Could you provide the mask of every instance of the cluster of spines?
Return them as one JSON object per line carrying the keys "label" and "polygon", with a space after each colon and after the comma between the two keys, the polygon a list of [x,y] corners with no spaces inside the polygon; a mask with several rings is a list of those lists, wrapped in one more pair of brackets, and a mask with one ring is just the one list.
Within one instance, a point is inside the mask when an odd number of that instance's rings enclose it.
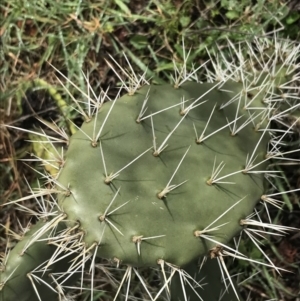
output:
{"label": "cluster of spines", "polygon": [[[188,54],[184,52],[183,67],[178,67],[174,62],[174,87],[178,88],[185,82],[191,80],[198,81],[197,74],[200,68],[205,68],[208,82],[216,82],[212,89],[222,90],[224,83],[230,80],[242,83],[243,87],[242,91],[228,102],[221,105],[218,109],[222,109],[234,102],[238,102],[236,118],[225,126],[230,129],[232,136],[236,135],[243,127],[251,123],[259,130],[261,124],[266,121],[270,124],[274,120],[281,123],[283,117],[299,108],[299,89],[295,86],[299,79],[299,73],[294,72],[298,67],[296,60],[300,47],[287,42],[280,42],[275,36],[273,50],[270,55],[264,50],[268,46],[268,40],[254,39],[254,46],[247,42],[249,56],[245,58],[244,53],[244,45],[235,46],[228,40],[233,60],[229,62],[222,51],[210,58],[214,71],[209,70],[206,63],[189,72],[186,66]],[[262,238],[264,234],[283,235],[287,231],[296,229],[272,224],[270,218],[270,224],[262,223],[256,213],[240,221],[243,231],[253,242],[266,258],[269,263],[265,264],[248,258],[236,250],[218,242],[209,233],[219,229],[224,225],[212,226],[221,216],[204,229],[195,230],[194,235],[214,242],[216,246],[210,252],[209,256],[217,258],[221,268],[225,270],[224,283],[226,274],[231,280],[223,260],[224,255],[266,265],[279,271],[259,245],[258,236]],[[27,249],[45,233],[53,230],[58,223],[66,219],[64,213],[57,214],[54,210],[59,207],[53,195],[59,193],[69,196],[72,192],[71,187],[62,187],[57,180],[57,175],[41,175],[54,187],[49,189],[40,189],[36,192],[32,191],[32,195],[12,202],[18,205],[20,209],[41,218],[53,218],[30,240]],[[44,270],[57,261],[61,259],[65,250],[79,254],[74,260],[66,274],[71,275],[76,272],[83,271],[87,261],[91,261],[90,267],[91,281],[93,277],[97,250],[101,242],[96,242],[87,248],[82,241],[84,233],[78,224],[52,237],[49,242],[57,246],[57,250],[45,266]],[[189,100],[182,100],[165,111],[175,106],[180,107],[181,120],[158,147],[156,143],[153,116],[161,112],[156,112],[146,115],[148,98],[147,94],[135,122],[139,123],[150,117],[152,127],[153,139],[153,146],[138,156],[132,161],[113,174],[107,173],[101,141],[101,134],[106,121],[118,98],[119,93],[114,100],[99,131],[95,130],[92,137],[85,134],[93,147],[100,146],[102,160],[105,171],[105,183],[110,184],[127,166],[152,149],[154,156],[158,156],[167,146],[168,139],[180,124],[190,110],[204,103],[203,95],[188,106],[184,106]],[[131,275],[133,271],[141,281],[151,300],[156,300],[164,288],[169,292],[168,285],[175,272],[179,272],[183,290],[185,281],[191,286],[195,285],[193,278],[188,275],[178,267],[166,262],[162,259],[158,259],[158,264],[163,272],[165,283],[157,296],[153,298],[149,292],[137,269],[128,265],[116,295],[117,297],[124,282],[127,281],[126,298],[128,299]],[[87,94],[81,90],[73,83],[69,81],[87,100],[85,110],[66,88],[68,93],[76,105],[76,109],[84,118],[86,122],[90,122],[108,98],[107,91],[102,91],[99,96],[95,95],[86,77],[88,88]],[[297,120],[283,132],[265,128],[264,133],[270,132],[271,137],[267,154],[265,160],[273,159],[290,160],[286,156],[291,152],[281,153],[280,148],[283,137],[291,131]],[[129,79],[127,83],[116,73],[129,95],[133,95],[141,86],[149,83],[144,74],[140,76],[136,75],[125,55],[129,68],[129,72],[118,65],[124,75]],[[223,180],[232,174],[218,177],[225,164],[223,161],[216,166],[216,157],[212,172],[207,182],[208,186],[219,183],[232,184]],[[244,169],[236,172],[252,173],[265,173],[267,179],[275,175],[267,171],[256,171],[252,170],[263,162],[255,163],[255,149],[252,154],[247,157]],[[265,108],[250,107],[253,99],[249,102],[243,102],[254,89],[259,89],[264,93],[263,100]],[[35,133],[46,139],[56,150],[55,143],[62,143],[69,144],[69,138],[63,130],[55,130],[60,138],[48,136],[45,132]],[[58,174],[64,164],[63,148],[61,152],[56,151],[54,160],[46,160],[42,158],[36,158],[31,160],[38,160],[43,164],[51,164],[57,168]],[[111,205],[119,193],[120,187],[109,205],[99,217],[100,221],[113,227],[122,235],[119,229],[109,220],[109,216],[126,203],[113,210],[109,211]],[[282,208],[282,202],[274,198],[278,195],[296,191],[296,190],[262,195],[261,200],[264,205],[268,203],[278,208]],[[176,185],[172,184],[172,180],[189,149],[187,149],[168,183],[157,196],[162,199],[171,191],[186,181]],[[279,76],[282,68],[286,68],[285,74],[292,77],[289,81],[277,86],[268,84]],[[146,237],[138,234],[132,237],[132,241],[136,246],[139,255],[143,240],[162,237],[163,235],[152,237]],[[37,199],[40,211],[36,212],[21,205],[22,200]],[[195,142],[200,144],[215,133],[205,133],[206,127],[199,136],[194,124]],[[245,123],[238,126],[238,111],[240,107],[244,108],[249,115]],[[61,276],[53,280],[57,285],[58,294],[62,294],[63,288],[62,284],[57,284]],[[283,103],[288,103],[288,108],[279,112],[275,109]],[[170,276],[167,277],[164,269],[165,265],[171,269]],[[33,286],[35,277],[33,272],[29,277]],[[207,126],[216,108],[214,107],[207,121]],[[260,84],[262,73],[268,74]],[[9,279],[5,279],[0,286],[4,286]],[[4,258],[3,263],[4,269],[8,254]],[[278,62],[282,67],[276,69]],[[254,122],[260,116],[260,122]],[[45,201],[44,196],[51,196]],[[95,119],[94,129],[96,129],[96,117]],[[237,58],[238,64],[233,61]],[[234,206],[243,200],[239,200]],[[272,232],[265,230],[270,228]],[[116,259],[118,265],[120,260]],[[108,63],[113,70],[113,66]]]}

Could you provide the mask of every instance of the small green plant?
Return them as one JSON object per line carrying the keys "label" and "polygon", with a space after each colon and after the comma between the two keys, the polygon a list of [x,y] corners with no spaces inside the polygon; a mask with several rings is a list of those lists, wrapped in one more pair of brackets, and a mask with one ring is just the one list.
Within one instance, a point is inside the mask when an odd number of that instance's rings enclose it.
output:
{"label": "small green plant", "polygon": [[[41,143],[49,143],[52,148],[51,159],[40,158],[41,163],[52,166],[57,172],[43,174],[46,186],[32,191],[31,195],[6,204],[15,204],[40,220],[3,259],[0,277],[0,301],[55,300],[71,300],[67,293],[70,284],[78,279],[82,290],[84,270],[90,273],[92,293],[97,258],[104,258],[118,268],[126,268],[114,297],[128,300],[132,297],[130,287],[132,277],[138,277],[150,300],[161,298],[176,300],[240,300],[239,293],[226,267],[224,257],[231,257],[262,265],[280,272],[281,268],[275,266],[258,242],[258,238],[271,234],[280,235],[295,229],[261,221],[258,212],[252,212],[258,201],[281,207],[275,196],[266,189],[276,175],[269,165],[270,160],[289,159],[289,154],[281,151],[281,140],[290,131],[278,132],[271,125],[298,108],[297,65],[299,46],[274,39],[256,39],[236,45],[228,41],[228,51],[232,53],[230,61],[220,52],[198,67],[188,71],[186,64],[189,54],[183,49],[183,65],[174,64],[173,84],[151,84],[144,74],[136,74],[130,64],[126,67],[118,65],[120,71],[114,70],[113,63],[107,62],[120,79],[122,86],[116,98],[111,100],[103,90],[98,96],[92,91],[87,78],[87,93],[78,88],[82,95],[81,99],[72,98],[84,121],[75,134],[68,138],[63,130],[57,132],[59,138],[40,132],[34,133],[41,137]],[[242,234],[248,236],[268,262],[263,263],[240,252],[238,246],[229,245],[231,239]],[[162,285],[155,295],[150,293],[139,269],[147,267],[158,269]],[[20,203],[27,198],[36,201],[40,209],[34,212]],[[199,280],[207,274],[208,285],[203,285]],[[59,142],[66,146],[61,151],[54,145]],[[120,97],[123,88],[128,93]],[[123,80],[120,73],[126,76],[128,80]],[[76,86],[64,76],[70,85]]]}

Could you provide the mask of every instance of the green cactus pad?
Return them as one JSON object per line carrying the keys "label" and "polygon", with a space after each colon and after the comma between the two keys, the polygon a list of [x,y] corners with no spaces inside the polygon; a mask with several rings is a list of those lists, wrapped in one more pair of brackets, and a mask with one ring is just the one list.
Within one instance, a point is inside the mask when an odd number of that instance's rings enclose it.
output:
{"label": "green cactus pad", "polygon": [[[137,266],[156,266],[159,259],[181,266],[186,264],[201,255],[205,255],[216,243],[196,235],[207,227],[213,228],[226,223],[219,230],[206,233],[219,243],[226,243],[242,229],[238,221],[251,213],[263,190],[263,175],[257,171],[265,169],[266,163],[260,164],[249,172],[244,172],[247,158],[256,158],[255,163],[263,160],[268,139],[267,133],[255,131],[248,112],[244,107],[244,98],[240,101],[231,101],[242,89],[242,85],[237,83],[226,83],[219,88],[214,84],[204,84],[188,82],[177,89],[169,85],[149,86],[143,87],[132,96],[126,95],[114,102],[105,103],[99,111],[97,117],[82,126],[81,130],[71,137],[70,144],[63,168],[58,179],[61,187],[66,187],[59,196],[59,206],[66,215],[69,223],[79,223],[81,228],[85,233],[84,240],[87,247],[98,243],[97,253],[99,257],[120,261],[126,264]],[[232,135],[230,129],[237,128],[245,122],[248,124],[236,134]],[[230,211],[212,225],[211,224],[231,206]],[[204,140],[196,142],[206,126]],[[169,190],[176,185],[181,184],[172,191],[163,191],[169,182]],[[213,171],[219,174],[211,178]],[[99,139],[95,141],[99,132]],[[259,121],[259,115],[255,121]]]}
{"label": "green cactus pad", "polygon": [[[0,301],[14,301],[18,300],[27,301],[49,301],[58,300],[58,296],[57,285],[50,276],[50,274],[61,273],[66,273],[71,259],[73,258],[71,253],[55,263],[50,265],[45,273],[42,270],[43,266],[51,258],[57,247],[45,243],[45,241],[36,241],[27,248],[33,238],[42,227],[45,226],[45,222],[39,221],[24,235],[22,239],[6,257],[4,261],[4,265],[0,274]],[[64,284],[68,285],[78,278],[79,275],[73,274]],[[62,224],[59,224],[56,230],[58,231],[63,229]],[[47,234],[45,234],[38,239],[47,239]]]}

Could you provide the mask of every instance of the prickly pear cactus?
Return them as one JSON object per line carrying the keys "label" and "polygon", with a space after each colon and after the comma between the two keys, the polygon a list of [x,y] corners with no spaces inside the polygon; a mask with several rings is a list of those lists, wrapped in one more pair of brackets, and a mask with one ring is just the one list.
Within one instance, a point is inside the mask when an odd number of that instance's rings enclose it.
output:
{"label": "prickly pear cactus", "polygon": [[210,232],[212,228],[223,225],[220,229],[213,232],[216,240],[220,243],[225,243],[241,230],[240,219],[250,214],[263,191],[263,175],[257,171],[264,169],[266,164],[252,168],[247,161],[247,154],[262,161],[266,153],[268,135],[253,128],[254,115],[250,118],[247,112],[238,106],[238,102],[229,103],[241,85],[229,82],[220,89],[214,84],[205,84],[189,82],[176,89],[172,85],[145,86],[132,95],[125,95],[116,102],[107,103],[99,110],[97,117],[85,123],[71,139],[69,148],[58,181],[62,188],[58,198],[58,203],[68,220],[78,224],[85,232],[84,239],[86,247],[100,245],[96,252],[98,256],[136,266],[156,266],[160,259],[181,266],[204,254],[216,245],[212,240],[200,238]]}
{"label": "prickly pear cactus", "polygon": [[[1,273],[1,288],[0,300],[6,301],[13,300],[18,300],[29,301],[36,300],[36,294],[42,300],[56,300],[60,294],[58,289],[59,285],[55,281],[55,275],[66,272],[69,266],[69,262],[75,257],[70,254],[65,254],[66,256],[58,262],[50,261],[55,252],[56,248],[48,237],[43,231],[43,227],[45,224],[41,219],[38,223],[31,227],[29,231],[24,234],[20,241],[12,251],[7,256],[4,268]],[[73,273],[70,278],[65,282],[65,285],[71,285],[79,276]],[[45,263],[50,266],[50,272],[43,269]],[[57,231],[63,231],[63,224],[59,224]],[[39,237],[39,241],[34,240],[35,235]]]}
{"label": "prickly pear cactus", "polygon": [[[97,258],[106,259],[118,267],[126,266],[125,272],[117,290],[115,299],[119,296],[124,284],[125,301],[130,297],[130,279],[136,274],[151,301],[163,297],[163,291],[167,299],[175,288],[170,289],[172,279],[181,286],[180,300],[188,300],[186,288],[193,291],[193,298],[215,298],[222,294],[227,301],[240,298],[228,272],[223,257],[228,256],[258,263],[255,259],[249,259],[228,243],[234,236],[245,233],[269,261],[263,264],[279,271],[262,250],[255,237],[270,230],[282,232],[293,229],[262,223],[256,215],[251,214],[258,201],[270,202],[275,199],[265,191],[265,181],[273,175],[269,167],[269,160],[285,156],[280,151],[280,136],[271,127],[272,122],[280,120],[281,116],[297,108],[293,96],[297,79],[294,75],[298,47],[277,43],[274,48],[275,54],[264,52],[269,46],[270,40],[255,41],[257,48],[244,44],[249,49],[246,57],[230,43],[237,56],[230,62],[217,59],[211,62],[216,72],[207,71],[207,83],[200,82],[197,78],[198,69],[187,72],[186,67],[175,68],[174,84],[151,85],[143,76],[133,75],[122,69],[130,82],[121,82],[128,93],[105,103],[106,93],[94,100],[89,97],[94,93],[83,94],[88,99],[83,107],[74,99],[85,120],[83,124],[71,138],[67,138],[62,130],[62,139],[68,146],[64,156],[55,151],[57,175],[47,176],[52,188],[33,192],[32,198],[51,196],[43,200],[52,208],[41,215],[49,220],[29,240],[31,245],[26,252],[32,257],[38,257],[34,244],[41,244],[46,240],[56,247],[48,257],[36,260],[39,272],[44,271],[43,276],[34,276],[36,271],[31,260],[30,268],[23,269],[10,263],[18,254],[5,258],[1,274],[0,300],[10,301],[21,298],[26,285],[18,287],[13,280],[16,276],[28,285],[28,291],[32,299],[41,300],[41,296],[35,282],[57,292],[58,300],[64,298],[65,281],[73,274],[82,274],[87,266],[93,280]],[[184,270],[192,271],[190,264],[203,257],[210,257],[209,262],[218,263],[227,288],[227,281],[233,286],[230,295],[218,288],[214,296],[201,292],[202,286]],[[161,288],[153,297],[138,270],[145,267],[160,268]],[[61,261],[63,269],[58,275],[52,272]],[[38,132],[43,139],[47,138],[50,144],[57,140]],[[44,281],[44,275],[50,275],[54,281]],[[215,287],[216,277],[206,289]],[[66,229],[61,232],[56,229],[62,224]],[[66,266],[65,260],[69,255],[71,259]]]}

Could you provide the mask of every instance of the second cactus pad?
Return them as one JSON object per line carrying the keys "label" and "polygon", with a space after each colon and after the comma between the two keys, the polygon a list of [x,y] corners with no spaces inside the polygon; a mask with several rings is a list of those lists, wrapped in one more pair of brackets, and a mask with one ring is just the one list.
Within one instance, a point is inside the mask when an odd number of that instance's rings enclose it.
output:
{"label": "second cactus pad", "polygon": [[[224,245],[241,230],[240,220],[250,214],[263,192],[263,175],[258,171],[266,169],[266,163],[257,164],[264,159],[268,139],[266,131],[254,131],[255,123],[260,122],[262,110],[251,111],[247,103],[251,101],[243,93],[241,84],[231,82],[224,84],[188,82],[176,89],[170,85],[151,85],[142,87],[133,95],[125,95],[115,101],[103,104],[94,118],[84,123],[80,130],[71,138],[65,161],[58,179],[59,187],[63,192],[59,195],[59,207],[66,214],[69,225],[77,224],[83,233],[83,240],[87,249],[96,252],[99,257],[115,260],[134,266],[156,266],[160,259],[182,267],[199,256],[206,254],[219,243]],[[250,103],[256,108],[260,105]]]}

